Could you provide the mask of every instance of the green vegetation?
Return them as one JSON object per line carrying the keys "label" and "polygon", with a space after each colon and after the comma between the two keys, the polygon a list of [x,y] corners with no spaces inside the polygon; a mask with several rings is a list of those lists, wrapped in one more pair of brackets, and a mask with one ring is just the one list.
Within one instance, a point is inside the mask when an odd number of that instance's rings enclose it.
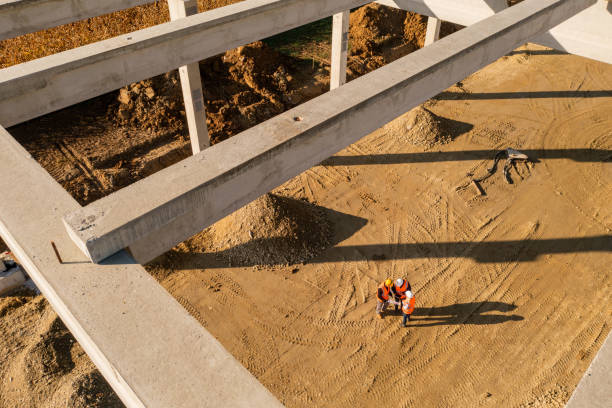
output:
{"label": "green vegetation", "polygon": [[328,65],[330,57],[332,26],[332,17],[328,17],[274,36],[268,38],[263,40],[264,43],[282,53],[288,55],[298,58]]}

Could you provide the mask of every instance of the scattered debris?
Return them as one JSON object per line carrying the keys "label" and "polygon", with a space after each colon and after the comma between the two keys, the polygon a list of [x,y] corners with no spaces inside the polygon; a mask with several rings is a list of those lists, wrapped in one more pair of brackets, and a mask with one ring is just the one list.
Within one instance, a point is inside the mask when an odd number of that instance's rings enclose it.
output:
{"label": "scattered debris", "polygon": [[15,263],[8,252],[0,253],[0,295],[8,293],[21,286],[26,282],[27,277],[21,269],[20,266]]}
{"label": "scattered debris", "polygon": [[505,179],[508,184],[513,184],[513,181],[510,175],[510,168],[514,166],[516,170],[516,161],[526,162],[531,162],[528,156],[516,150],[511,148],[506,148],[508,149],[497,152],[494,157],[494,161],[492,166],[487,170],[487,174],[485,176],[471,180],[477,184],[489,178],[496,172],[498,163],[502,158],[506,157],[506,162],[504,166],[504,175]]}

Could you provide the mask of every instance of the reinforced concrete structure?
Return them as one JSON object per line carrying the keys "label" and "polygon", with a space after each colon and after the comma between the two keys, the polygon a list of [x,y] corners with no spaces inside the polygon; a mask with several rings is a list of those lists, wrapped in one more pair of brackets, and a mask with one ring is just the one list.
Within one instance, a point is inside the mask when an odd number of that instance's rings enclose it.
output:
{"label": "reinforced concrete structure", "polygon": [[[171,22],[0,70],[0,172],[0,190],[18,184],[13,200],[0,202],[0,234],[121,399],[128,407],[223,406],[273,407],[282,405],[161,287],[140,265],[280,184],[321,161],[526,42],[531,40],[608,63],[612,63],[612,16],[610,3],[603,0],[527,0],[506,10],[503,0],[383,0],[378,2],[432,16],[428,46],[345,85],[348,10],[369,2],[361,0],[249,0],[192,16],[194,1],[170,0]],[[181,76],[194,156],[82,208],[3,128],[14,125],[181,66]],[[197,61],[227,50],[334,14],[332,91],[207,149],[206,133]],[[144,3],[136,0],[98,2],[93,0],[0,0],[0,39]],[[439,19],[470,26],[445,39],[435,42]],[[54,241],[65,259],[60,264],[49,242]]]}

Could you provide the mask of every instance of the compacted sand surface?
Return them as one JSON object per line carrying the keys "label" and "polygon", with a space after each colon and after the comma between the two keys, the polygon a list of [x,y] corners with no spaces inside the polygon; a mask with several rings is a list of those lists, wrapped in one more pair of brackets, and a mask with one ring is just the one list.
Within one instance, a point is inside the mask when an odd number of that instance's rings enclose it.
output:
{"label": "compacted sand surface", "polygon": [[[442,134],[414,138],[421,114],[409,113],[275,190],[276,195],[303,200],[322,209],[335,235],[328,249],[301,264],[253,262],[251,258],[228,258],[228,253],[209,244],[210,229],[182,244],[147,268],[224,346],[288,407],[368,407],[383,402],[392,406],[563,407],[610,329],[612,194],[612,68],[606,65],[534,46],[519,49],[453,87],[425,105],[438,125],[424,123],[422,131]],[[408,329],[400,327],[400,317],[391,312],[382,320],[375,319],[375,289],[385,277],[408,277],[415,292],[417,308]],[[526,152],[534,163],[511,169],[512,185],[505,182],[501,169],[483,183],[484,197],[469,181],[485,174],[496,151],[510,147]],[[255,243],[274,249],[275,239]]]}
{"label": "compacted sand surface", "polygon": [[[403,116],[275,190],[272,195],[195,236],[146,267],[166,289],[249,370],[288,407],[368,407],[380,404],[402,407],[496,407],[563,406],[608,333],[612,319],[610,306],[612,254],[612,66],[532,46],[520,49],[452,87],[418,110]],[[21,293],[0,298],[0,406],[116,406],[120,404],[42,297]],[[415,291],[417,308],[408,328],[400,327],[401,317],[391,311],[380,321],[374,315],[376,287],[387,277],[407,277]],[[486,195],[479,194],[469,180],[485,175],[496,151],[510,147],[526,152],[534,162],[511,169],[512,185],[505,182],[501,169],[481,184]],[[54,169],[61,167],[41,149],[34,156]],[[93,171],[85,161],[73,173]],[[57,179],[66,183],[73,179],[58,170]],[[71,158],[71,150],[61,145],[56,149]],[[90,191],[107,191],[93,183]]]}

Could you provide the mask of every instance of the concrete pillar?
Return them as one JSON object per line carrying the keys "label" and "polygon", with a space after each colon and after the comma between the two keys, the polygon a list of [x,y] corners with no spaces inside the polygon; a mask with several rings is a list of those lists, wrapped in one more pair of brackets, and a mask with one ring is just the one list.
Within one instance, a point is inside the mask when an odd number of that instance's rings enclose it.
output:
{"label": "concrete pillar", "polygon": [[350,10],[349,10],[333,15],[331,63],[331,70],[330,89],[332,90],[342,85],[346,82],[347,54],[348,45],[349,25]]}
{"label": "concrete pillar", "polygon": [[[185,108],[193,155],[197,154],[202,150],[210,146],[210,142],[206,122],[206,117],[199,66],[197,62],[179,67],[179,72],[183,94]],[[169,11],[171,20],[183,18],[198,13],[197,0],[168,0]]]}
{"label": "concrete pillar", "polygon": [[440,30],[441,26],[441,20],[433,17],[428,17],[428,20],[426,33],[425,46],[429,45],[433,43],[439,39]]}

